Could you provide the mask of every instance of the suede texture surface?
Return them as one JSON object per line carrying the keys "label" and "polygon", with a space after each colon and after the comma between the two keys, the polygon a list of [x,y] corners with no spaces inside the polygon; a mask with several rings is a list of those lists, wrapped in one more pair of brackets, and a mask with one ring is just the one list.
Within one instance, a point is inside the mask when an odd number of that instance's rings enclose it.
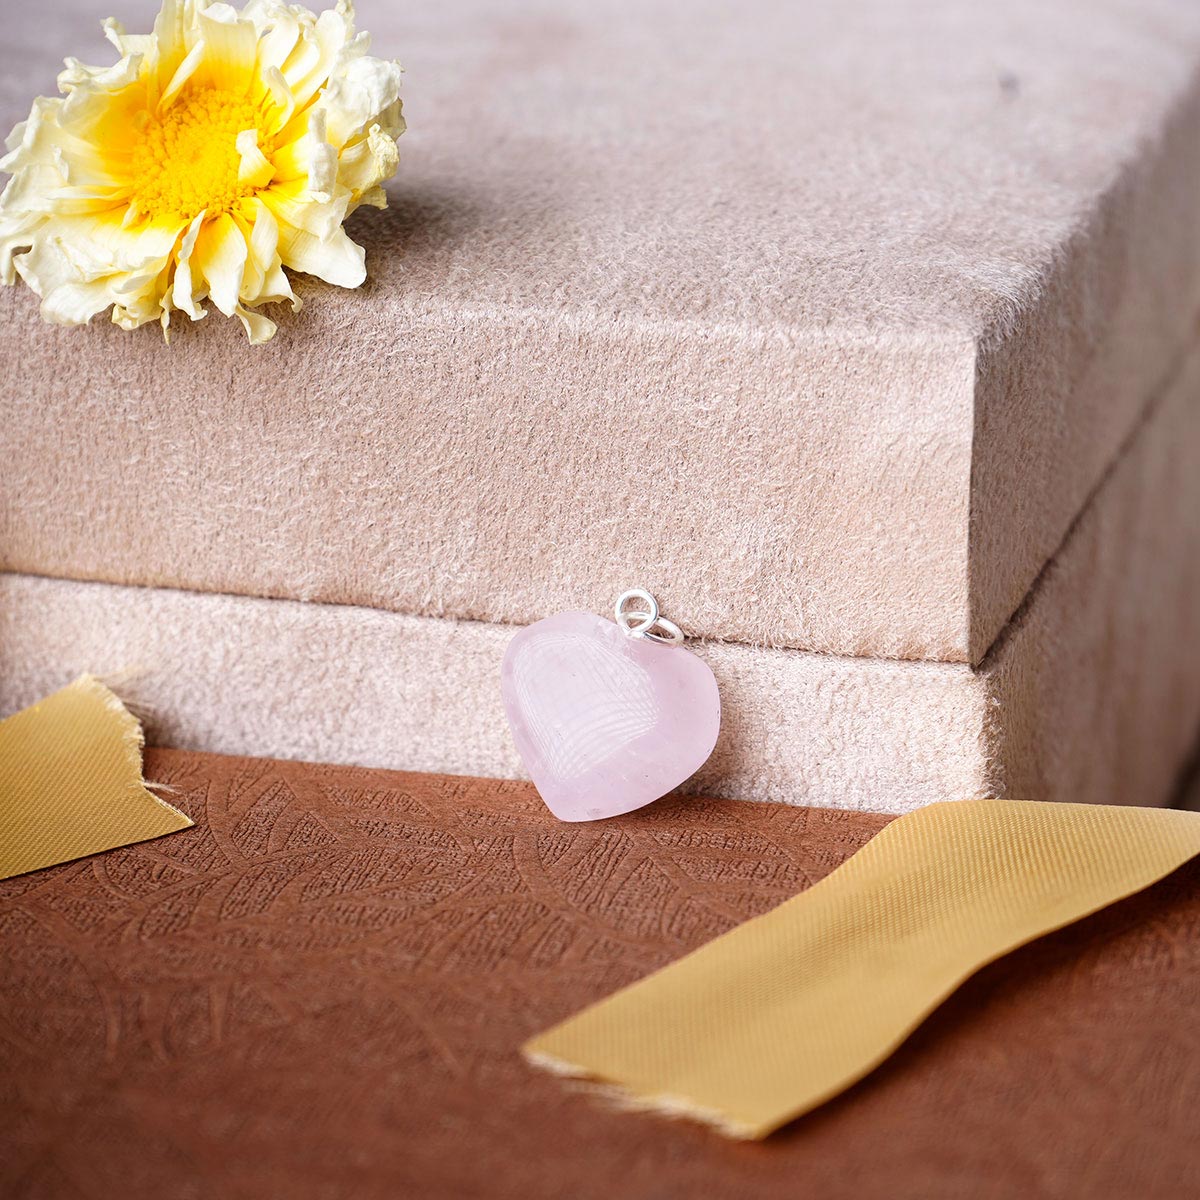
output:
{"label": "suede texture surface", "polygon": [[[965,664],[862,659],[713,642],[693,647],[710,663],[721,689],[723,726],[715,754],[686,787],[718,796],[891,812],[902,812],[932,801],[984,795],[1147,805],[1169,801],[1200,723],[1200,350],[1155,404],[1014,620],[978,669]],[[509,626],[416,617],[363,608],[9,575],[0,576],[0,711],[15,711],[85,670],[115,677],[118,691],[145,712],[151,742],[226,752],[495,776],[522,775],[500,707],[499,670]]]}
{"label": "suede texture surface", "polygon": [[[1031,0],[762,4],[750,13],[725,4],[454,1],[422,9],[360,0],[378,52],[406,62],[409,129],[389,212],[354,218],[371,277],[356,294],[304,284],[307,309],[261,350],[212,318],[162,344],[158,331],[44,329],[28,291],[0,291],[0,410],[7,460],[0,478],[0,565],[14,572],[362,606],[419,615],[522,623],[567,607],[603,611],[626,585],[650,586],[670,613],[702,637],[852,655],[978,662],[1022,600],[1174,366],[1200,305],[1200,7],[1188,0]],[[96,27],[111,0],[63,0],[10,13],[0,54],[0,119],[19,120],[35,92],[51,92],[60,54],[106,55]],[[152,0],[127,0],[119,14],[130,29],[148,27]]]}

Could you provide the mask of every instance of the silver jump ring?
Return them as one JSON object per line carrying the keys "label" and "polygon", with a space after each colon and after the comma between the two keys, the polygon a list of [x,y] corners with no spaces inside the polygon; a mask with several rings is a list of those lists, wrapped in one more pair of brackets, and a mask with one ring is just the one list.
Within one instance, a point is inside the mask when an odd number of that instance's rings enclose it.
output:
{"label": "silver jump ring", "polygon": [[[626,591],[617,600],[614,611],[616,620],[627,635],[634,638],[650,640],[665,644],[674,645],[682,643],[684,636],[680,628],[671,621],[660,615],[658,603],[646,589],[634,588]],[[625,606],[634,599],[647,606],[648,612],[640,609],[627,611]],[[656,628],[663,632],[655,632]]]}

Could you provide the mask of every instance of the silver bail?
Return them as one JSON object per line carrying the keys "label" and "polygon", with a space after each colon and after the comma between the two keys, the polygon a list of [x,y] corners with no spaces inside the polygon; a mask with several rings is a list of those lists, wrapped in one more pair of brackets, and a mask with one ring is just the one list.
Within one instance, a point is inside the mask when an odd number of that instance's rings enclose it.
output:
{"label": "silver bail", "polygon": [[[676,646],[684,641],[684,635],[678,626],[660,614],[657,602],[651,593],[641,588],[634,588],[626,591],[617,599],[614,611],[616,621],[628,636]],[[637,600],[641,607],[629,609],[625,606]]]}

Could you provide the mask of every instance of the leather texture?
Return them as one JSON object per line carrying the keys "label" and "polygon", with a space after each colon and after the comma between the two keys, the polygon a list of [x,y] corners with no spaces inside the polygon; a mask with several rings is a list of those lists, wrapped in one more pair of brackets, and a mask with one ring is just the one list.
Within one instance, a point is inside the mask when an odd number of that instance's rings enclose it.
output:
{"label": "leather texture", "polygon": [[1200,974],[1200,866],[1188,866],[1147,891],[1008,957],[967,982],[881,1070],[834,1102],[759,1145],[735,1145],[698,1126],[614,1111],[524,1064],[517,1048],[528,1036],[820,880],[886,824],[884,816],[691,799],[668,799],[614,824],[559,825],[528,785],[148,750],[146,778],[174,785],[172,800],[198,823],[177,835],[1,883],[0,1092],[5,1117],[0,1190],[6,1197],[348,1198],[417,1197],[729,1198],[1086,1197],[1090,1200],[1195,1196],[1200,1186],[1193,1136],[1200,1086],[1195,980]]}

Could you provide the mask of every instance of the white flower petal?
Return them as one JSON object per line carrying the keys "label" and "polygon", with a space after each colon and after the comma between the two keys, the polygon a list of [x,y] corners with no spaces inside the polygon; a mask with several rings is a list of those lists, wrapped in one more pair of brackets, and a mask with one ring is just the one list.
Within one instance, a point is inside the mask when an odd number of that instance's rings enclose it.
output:
{"label": "white flower petal", "polygon": [[327,141],[325,111],[315,107],[310,113],[308,134],[304,140],[307,162],[307,179],[308,189],[313,199],[323,203],[331,202],[338,173],[338,157],[336,148]]}
{"label": "white flower petal", "polygon": [[365,252],[362,247],[353,242],[340,226],[327,240],[321,240],[302,230],[282,224],[280,231],[280,256],[285,266],[314,276],[334,285],[349,288],[359,287],[365,279]]}
{"label": "white flower petal", "polygon": [[207,44],[202,40],[197,42],[179,62],[159,97],[158,106],[160,112],[168,109],[176,99],[184,86],[196,73],[207,51]]}
{"label": "white flower petal", "polygon": [[258,345],[263,344],[271,339],[277,331],[276,323],[264,315],[253,311],[239,305],[235,311],[245,330],[251,345]]}
{"label": "white flower petal", "polygon": [[84,64],[75,58],[67,58],[64,63],[64,70],[56,77],[60,92],[67,93],[83,87],[114,91],[126,87],[138,78],[142,62],[142,54],[130,54],[109,67],[94,67]]}
{"label": "white flower petal", "polygon": [[320,240],[328,239],[345,219],[350,194],[348,189],[336,188],[333,198],[327,202],[317,202],[309,192],[306,179],[273,184],[261,193],[261,198],[281,223],[303,230]]}
{"label": "white flower petal", "polygon": [[327,113],[328,140],[341,147],[398,100],[403,72],[398,64],[368,57],[358,57],[346,63],[325,90],[320,103]]}
{"label": "white flower petal", "polygon": [[167,281],[170,271],[170,262],[165,260],[160,271],[131,278],[119,291],[120,299],[113,307],[112,321],[124,329],[134,329],[155,320],[164,321],[169,311],[169,302],[167,296]]}
{"label": "white flower petal", "polygon": [[249,129],[238,134],[235,143],[240,159],[238,177],[239,184],[257,189],[266,186],[274,176],[274,167],[259,148],[257,130]]}
{"label": "white flower petal", "polygon": [[400,159],[395,139],[381,131],[379,125],[373,125],[365,138],[343,151],[338,164],[338,181],[352,191],[352,204],[379,202],[374,193],[382,194],[378,185],[395,174]]}
{"label": "white flower petal", "polygon": [[119,206],[124,210],[129,194],[128,188],[123,185],[109,186],[88,185],[76,187],[65,186],[57,189],[54,194],[54,212],[59,215],[76,215],[107,212]]}
{"label": "white flower petal", "polygon": [[41,314],[50,323],[71,325],[87,323],[93,316],[114,302],[109,277],[93,275],[82,269],[62,241],[52,238],[39,239],[29,252],[16,259],[16,269],[33,290],[42,297]]}
{"label": "white flower petal", "polygon": [[345,8],[340,4],[337,9],[324,11],[317,18],[312,35],[313,39],[306,44],[316,49],[316,56],[307,56],[306,69],[303,73],[289,69],[291,62],[282,69],[292,89],[298,108],[304,108],[320,89],[326,85],[340,53],[353,32],[352,15],[348,22]]}
{"label": "white flower petal", "polygon": [[233,316],[238,304],[248,253],[246,240],[232,217],[227,214],[202,224],[192,257],[195,274],[206,280],[208,293],[216,307],[226,316]]}
{"label": "white flower petal", "polygon": [[214,3],[199,13],[199,26],[206,48],[202,63],[197,73],[197,81],[217,89],[239,94],[247,92],[254,66],[257,48],[257,32],[251,22],[239,20],[235,10],[223,3]]}
{"label": "white flower petal", "polygon": [[240,295],[243,302],[258,303],[266,277],[278,262],[278,227],[274,217],[261,201],[255,198],[244,203],[240,211],[234,214],[247,246],[247,258]]}
{"label": "white flower petal", "polygon": [[290,122],[295,111],[295,102],[290,89],[278,67],[272,66],[263,71],[262,86],[263,95],[256,98],[260,104],[267,97],[269,106],[263,131],[273,138]]}
{"label": "white flower petal", "polygon": [[[0,160],[0,169],[15,174],[28,163],[49,161],[53,151],[57,149],[61,132],[58,126],[58,115],[64,102],[60,99],[37,97],[33,103],[29,117],[15,126],[6,140],[6,147],[10,152]],[[58,156],[61,161],[61,151]]]}
{"label": "white flower petal", "polygon": [[[257,51],[259,68],[263,73],[272,68],[279,70],[293,51],[300,36],[300,24],[293,15],[285,10],[279,10],[269,14],[271,26],[267,33],[259,39]],[[265,13],[263,19],[268,19]]]}
{"label": "white flower petal", "polygon": [[248,204],[239,219],[248,247],[248,257],[242,285],[241,298],[244,304],[260,304],[289,300],[294,311],[299,311],[302,303],[295,295],[285,274],[278,250],[279,226],[275,217],[263,202],[256,198]]}
{"label": "white flower petal", "polygon": [[189,47],[186,38],[188,11],[191,6],[190,0],[163,0],[162,6],[155,21],[153,35],[157,49],[159,67],[172,71],[187,53]]}
{"label": "white flower petal", "polygon": [[0,279],[6,286],[15,283],[17,275],[16,264],[16,256],[30,249],[36,243],[38,232],[47,219],[43,214],[24,214],[19,217],[0,217]]}
{"label": "white flower petal", "polygon": [[[313,72],[317,69],[321,59],[321,48],[310,36],[305,36],[296,42],[279,68],[283,76],[294,93],[298,85],[309,79]],[[310,93],[302,100],[297,96],[297,105],[303,105],[310,97]]]}
{"label": "white flower petal", "polygon": [[197,320],[206,315],[205,310],[199,307],[195,280],[192,269],[192,257],[200,229],[205,219],[205,214],[201,213],[190,224],[181,242],[177,257],[171,296],[174,306],[183,311],[193,320]]}
{"label": "white flower petal", "polygon": [[120,22],[112,18],[107,18],[102,23],[102,28],[106,38],[117,50],[123,56],[136,54],[144,57],[155,51],[154,39],[152,35],[128,35]]}

